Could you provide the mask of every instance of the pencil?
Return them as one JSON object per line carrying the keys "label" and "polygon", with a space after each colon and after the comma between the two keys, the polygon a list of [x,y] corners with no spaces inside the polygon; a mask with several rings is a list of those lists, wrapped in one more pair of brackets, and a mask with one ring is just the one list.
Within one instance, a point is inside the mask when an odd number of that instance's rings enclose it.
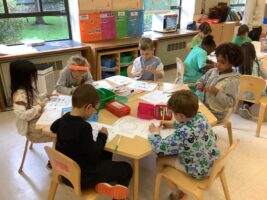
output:
{"label": "pencil", "polygon": [[115,147],[115,151],[117,151],[120,143],[121,137],[121,135],[120,135]]}
{"label": "pencil", "polygon": [[164,122],[165,112],[165,108],[163,106],[162,110],[163,108],[162,119],[162,128],[164,128]]}

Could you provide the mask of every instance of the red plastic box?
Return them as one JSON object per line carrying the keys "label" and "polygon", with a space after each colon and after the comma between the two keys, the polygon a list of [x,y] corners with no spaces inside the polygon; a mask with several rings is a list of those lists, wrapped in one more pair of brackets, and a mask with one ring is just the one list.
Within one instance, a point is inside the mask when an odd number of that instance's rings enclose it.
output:
{"label": "red plastic box", "polygon": [[163,118],[163,112],[165,112],[164,115],[164,120],[171,120],[172,118],[172,112],[167,107],[167,105],[163,105],[159,104],[160,105],[154,105],[146,103],[139,103],[138,108],[137,117],[142,119],[146,119],[150,120],[151,119],[155,119],[162,120]]}
{"label": "red plastic box", "polygon": [[119,101],[115,100],[111,101],[107,103],[106,102],[105,108],[112,113],[118,117],[120,117],[130,114],[131,109],[130,108],[130,107],[126,105]]}

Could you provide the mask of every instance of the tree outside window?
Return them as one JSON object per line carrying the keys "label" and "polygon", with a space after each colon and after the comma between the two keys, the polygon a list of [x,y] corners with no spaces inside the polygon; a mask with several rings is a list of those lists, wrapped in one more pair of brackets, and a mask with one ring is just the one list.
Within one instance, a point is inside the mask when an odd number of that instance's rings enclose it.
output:
{"label": "tree outside window", "polygon": [[[68,0],[0,0],[0,25],[2,30],[7,30],[0,32],[0,44],[19,44],[29,40],[39,39],[47,41],[52,40],[71,39],[68,6]],[[7,10],[4,9],[4,5],[7,5]]]}

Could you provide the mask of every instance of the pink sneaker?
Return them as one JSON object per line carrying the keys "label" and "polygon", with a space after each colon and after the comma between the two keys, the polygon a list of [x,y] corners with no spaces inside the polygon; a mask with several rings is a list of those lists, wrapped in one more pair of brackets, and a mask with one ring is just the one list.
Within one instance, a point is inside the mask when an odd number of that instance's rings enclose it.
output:
{"label": "pink sneaker", "polygon": [[114,199],[126,199],[129,193],[129,189],[125,186],[117,184],[113,186],[108,183],[98,183],[95,187],[96,192],[100,194],[102,194],[113,198]]}

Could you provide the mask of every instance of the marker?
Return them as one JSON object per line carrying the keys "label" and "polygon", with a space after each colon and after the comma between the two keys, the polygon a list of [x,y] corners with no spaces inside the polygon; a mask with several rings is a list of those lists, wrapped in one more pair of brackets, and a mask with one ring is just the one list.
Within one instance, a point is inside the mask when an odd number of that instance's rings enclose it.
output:
{"label": "marker", "polygon": [[119,146],[121,138],[121,135],[120,135],[116,145],[115,148],[115,152],[116,152]]}

